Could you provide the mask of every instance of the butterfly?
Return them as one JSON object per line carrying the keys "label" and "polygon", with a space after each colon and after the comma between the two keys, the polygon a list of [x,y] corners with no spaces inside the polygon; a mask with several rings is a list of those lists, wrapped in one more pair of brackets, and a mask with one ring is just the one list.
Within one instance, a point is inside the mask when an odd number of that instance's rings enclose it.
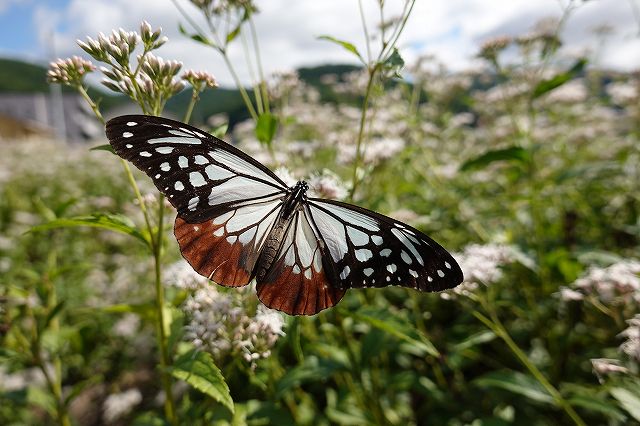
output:
{"label": "butterfly", "polygon": [[308,197],[308,183],[301,181],[290,187],[265,166],[233,146],[204,131],[180,122],[154,116],[126,115],[111,119],[106,125],[106,134],[115,152],[147,174],[177,211],[174,233],[184,258],[198,273],[219,284],[230,287],[243,287],[255,279],[258,298],[266,306],[293,315],[312,315],[337,304],[349,288],[380,287],[398,285],[424,291],[439,291],[456,287],[463,279],[462,271],[452,256],[436,242],[411,226],[364,208],[338,201]]}

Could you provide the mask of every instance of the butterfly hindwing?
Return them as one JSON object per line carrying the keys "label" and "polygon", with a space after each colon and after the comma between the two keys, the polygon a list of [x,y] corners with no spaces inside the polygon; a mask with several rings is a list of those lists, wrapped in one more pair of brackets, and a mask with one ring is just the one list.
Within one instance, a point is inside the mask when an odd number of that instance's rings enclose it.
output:
{"label": "butterfly hindwing", "polygon": [[130,115],[111,119],[106,126],[106,133],[117,155],[131,162],[150,177],[158,188],[177,210],[180,217],[189,222],[196,223],[225,212],[235,203],[252,199],[261,200],[286,191],[287,187],[277,176],[264,166],[236,148],[213,136],[186,124],[163,118],[139,115]]}
{"label": "butterfly hindwing", "polygon": [[344,295],[346,290],[333,285],[331,277],[335,274],[333,266],[329,261],[328,252],[323,242],[314,230],[309,220],[305,208],[296,212],[286,231],[278,252],[272,265],[266,275],[257,284],[257,293],[260,300],[268,307],[282,311],[291,315],[313,315],[324,309],[331,307],[338,303]]}
{"label": "butterfly hindwing", "polygon": [[199,223],[190,223],[178,216],[174,226],[174,233],[178,242],[183,256],[198,273],[222,285],[229,286],[242,286],[248,284],[252,277],[252,272],[267,238],[277,218],[282,202],[281,197],[274,197],[258,203],[254,202],[241,204],[220,215]]}
{"label": "butterfly hindwing", "polygon": [[451,255],[437,243],[419,231],[408,225],[363,208],[331,200],[312,199],[308,202],[311,215],[320,235],[326,244],[338,276],[337,287],[342,288],[382,287],[390,285],[397,285],[425,291],[439,291],[455,287],[462,281],[463,277],[461,269]]}

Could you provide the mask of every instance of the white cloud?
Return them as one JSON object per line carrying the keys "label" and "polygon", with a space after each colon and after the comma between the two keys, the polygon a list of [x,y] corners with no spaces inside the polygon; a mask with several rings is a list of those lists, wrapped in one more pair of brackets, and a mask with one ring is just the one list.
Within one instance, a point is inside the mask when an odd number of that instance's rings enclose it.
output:
{"label": "white cloud", "polygon": [[[414,58],[423,53],[435,54],[454,70],[471,65],[473,56],[482,40],[497,34],[520,34],[527,31],[538,19],[548,16],[559,16],[561,11],[559,0],[418,0],[400,42],[406,58]],[[364,41],[357,2],[340,0],[310,1],[262,0],[258,2],[261,11],[256,17],[263,62],[267,72],[323,63],[354,62],[353,57],[341,48],[326,41],[317,40],[317,35],[328,34],[351,41],[365,54]],[[142,0],[71,0],[67,8],[58,14],[40,5],[36,14],[42,23],[47,15],[61,19],[56,44],[58,55],[77,54],[80,50],[72,41],[116,28],[137,29],[142,20],[148,20],[153,27],[162,26],[170,41],[158,52],[162,57],[182,60],[186,67],[209,70],[224,84],[232,84],[232,80],[222,61],[212,49],[205,48],[179,34],[177,28],[178,22],[185,22],[170,1]],[[640,67],[639,40],[637,36],[639,23],[634,22],[630,3],[618,0],[589,1],[575,11],[563,34],[568,52],[596,46],[596,41],[591,31],[596,25],[610,23],[618,32],[611,37],[604,51],[598,55],[603,66],[629,70]],[[230,51],[230,56],[244,82],[250,78],[243,60],[241,44],[238,39]],[[373,28],[378,17],[374,1],[364,0],[366,18]],[[388,0],[387,17],[395,16],[403,2],[399,0]],[[186,9],[193,10],[188,2],[181,0]],[[40,39],[47,40],[47,35],[43,34]]]}

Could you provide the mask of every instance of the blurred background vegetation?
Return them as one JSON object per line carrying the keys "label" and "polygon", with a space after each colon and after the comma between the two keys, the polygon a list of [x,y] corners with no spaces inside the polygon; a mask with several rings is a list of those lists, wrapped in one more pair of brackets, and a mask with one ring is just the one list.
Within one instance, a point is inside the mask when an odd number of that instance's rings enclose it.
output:
{"label": "blurred background vegetation", "polygon": [[[426,56],[405,65],[398,50],[379,61],[363,59],[363,65],[326,65],[269,76],[251,88],[219,89],[200,92],[190,121],[232,142],[288,179],[307,179],[319,195],[349,200],[416,226],[453,252],[465,271],[465,283],[443,294],[424,294],[401,288],[351,290],[337,307],[311,317],[285,317],[260,307],[254,289],[228,290],[201,281],[181,259],[171,231],[173,210],[167,207],[147,177],[134,172],[141,197],[135,195],[118,159],[104,149],[88,150],[106,142],[101,132],[81,131],[75,143],[65,143],[28,121],[0,113],[0,342],[0,424],[266,424],[538,425],[561,424],[640,424],[640,141],[640,74],[602,69],[589,63],[599,52],[571,57],[560,54],[560,30],[569,14],[560,20],[546,20],[516,36],[496,37],[477,47],[482,66],[472,70],[452,72],[437,58]],[[0,62],[0,93],[49,94],[45,68],[4,58]],[[141,99],[80,83],[105,117],[136,109]],[[163,114],[182,120],[196,91],[188,88],[171,95]],[[148,251],[155,231],[159,237],[164,303],[154,300],[154,258]],[[228,2],[233,6],[215,13],[241,12],[238,28],[246,28],[254,11],[244,2]],[[147,228],[141,207],[170,216]],[[165,318],[166,340],[156,340],[158,318]],[[265,137],[262,116],[277,129]],[[78,109],[86,120],[96,120],[87,106]],[[350,43],[334,39],[336,48],[352,49]],[[76,97],[73,84],[61,93]],[[249,102],[261,117],[251,117]],[[162,349],[169,354],[159,367]]]}

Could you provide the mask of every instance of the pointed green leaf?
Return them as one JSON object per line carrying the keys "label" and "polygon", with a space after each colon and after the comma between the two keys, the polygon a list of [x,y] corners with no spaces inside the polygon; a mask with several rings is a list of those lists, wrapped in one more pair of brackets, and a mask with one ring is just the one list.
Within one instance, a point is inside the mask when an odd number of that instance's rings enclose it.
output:
{"label": "pointed green leaf", "polygon": [[430,340],[416,329],[414,325],[409,322],[405,319],[397,316],[385,309],[369,308],[364,308],[350,315],[358,321],[364,322],[408,343],[412,349],[434,356],[439,356],[440,354]]}
{"label": "pointed green leaf", "polygon": [[171,374],[178,379],[183,380],[196,389],[211,397],[225,406],[233,413],[234,411],[234,406],[228,386],[221,372],[214,362],[211,356],[207,353],[193,349],[178,358],[170,369]]}
{"label": "pointed green leaf", "polygon": [[220,139],[224,137],[227,132],[228,128],[228,122],[217,127],[210,132],[212,135]]}
{"label": "pointed green leaf", "polygon": [[95,213],[87,216],[81,216],[70,218],[59,218],[31,228],[29,232],[36,232],[68,227],[80,227],[84,226],[101,228],[133,236],[148,245],[151,244],[142,232],[136,228],[135,224],[127,217],[122,215],[114,214]]}
{"label": "pointed green leaf", "polygon": [[362,63],[365,64],[364,60],[357,49],[352,43],[342,40],[340,40],[334,37],[326,35],[322,35],[317,38],[321,40],[326,40],[338,44],[350,52],[357,56]]}
{"label": "pointed green leaf", "polygon": [[271,145],[276,132],[278,123],[277,118],[273,115],[269,113],[264,113],[260,115],[256,124],[255,133],[258,140],[262,143],[267,145]]}
{"label": "pointed green leaf", "polygon": [[487,374],[473,381],[478,387],[491,387],[500,388],[526,397],[534,401],[552,404],[555,403],[553,399],[536,379],[526,374],[514,371],[506,370],[508,371],[495,371]]}
{"label": "pointed green leaf", "polygon": [[621,387],[615,387],[610,390],[611,395],[619,402],[622,407],[638,421],[640,421],[640,393],[636,392],[632,392],[631,390]]}
{"label": "pointed green leaf", "polygon": [[188,33],[182,24],[179,24],[178,28],[180,33],[200,43],[211,46],[216,47],[215,43],[203,36],[197,33],[193,34]]}
{"label": "pointed green leaf", "polygon": [[110,144],[102,144],[104,145],[100,145],[90,148],[90,151],[105,151],[115,154],[115,152],[113,148]]}
{"label": "pointed green leaf", "polygon": [[583,58],[577,61],[570,69],[564,72],[560,73],[549,79],[539,82],[531,94],[531,99],[535,99],[549,92],[576,77],[583,71],[587,63],[587,59]]}
{"label": "pointed green leaf", "polygon": [[234,30],[227,34],[226,41],[228,43],[229,43],[235,39],[239,34],[241,30],[241,22]]}
{"label": "pointed green leaf", "polygon": [[512,146],[507,148],[488,151],[475,158],[468,160],[461,166],[459,170],[462,171],[476,170],[481,169],[496,161],[511,161],[524,163],[531,157],[528,151],[520,147]]}

